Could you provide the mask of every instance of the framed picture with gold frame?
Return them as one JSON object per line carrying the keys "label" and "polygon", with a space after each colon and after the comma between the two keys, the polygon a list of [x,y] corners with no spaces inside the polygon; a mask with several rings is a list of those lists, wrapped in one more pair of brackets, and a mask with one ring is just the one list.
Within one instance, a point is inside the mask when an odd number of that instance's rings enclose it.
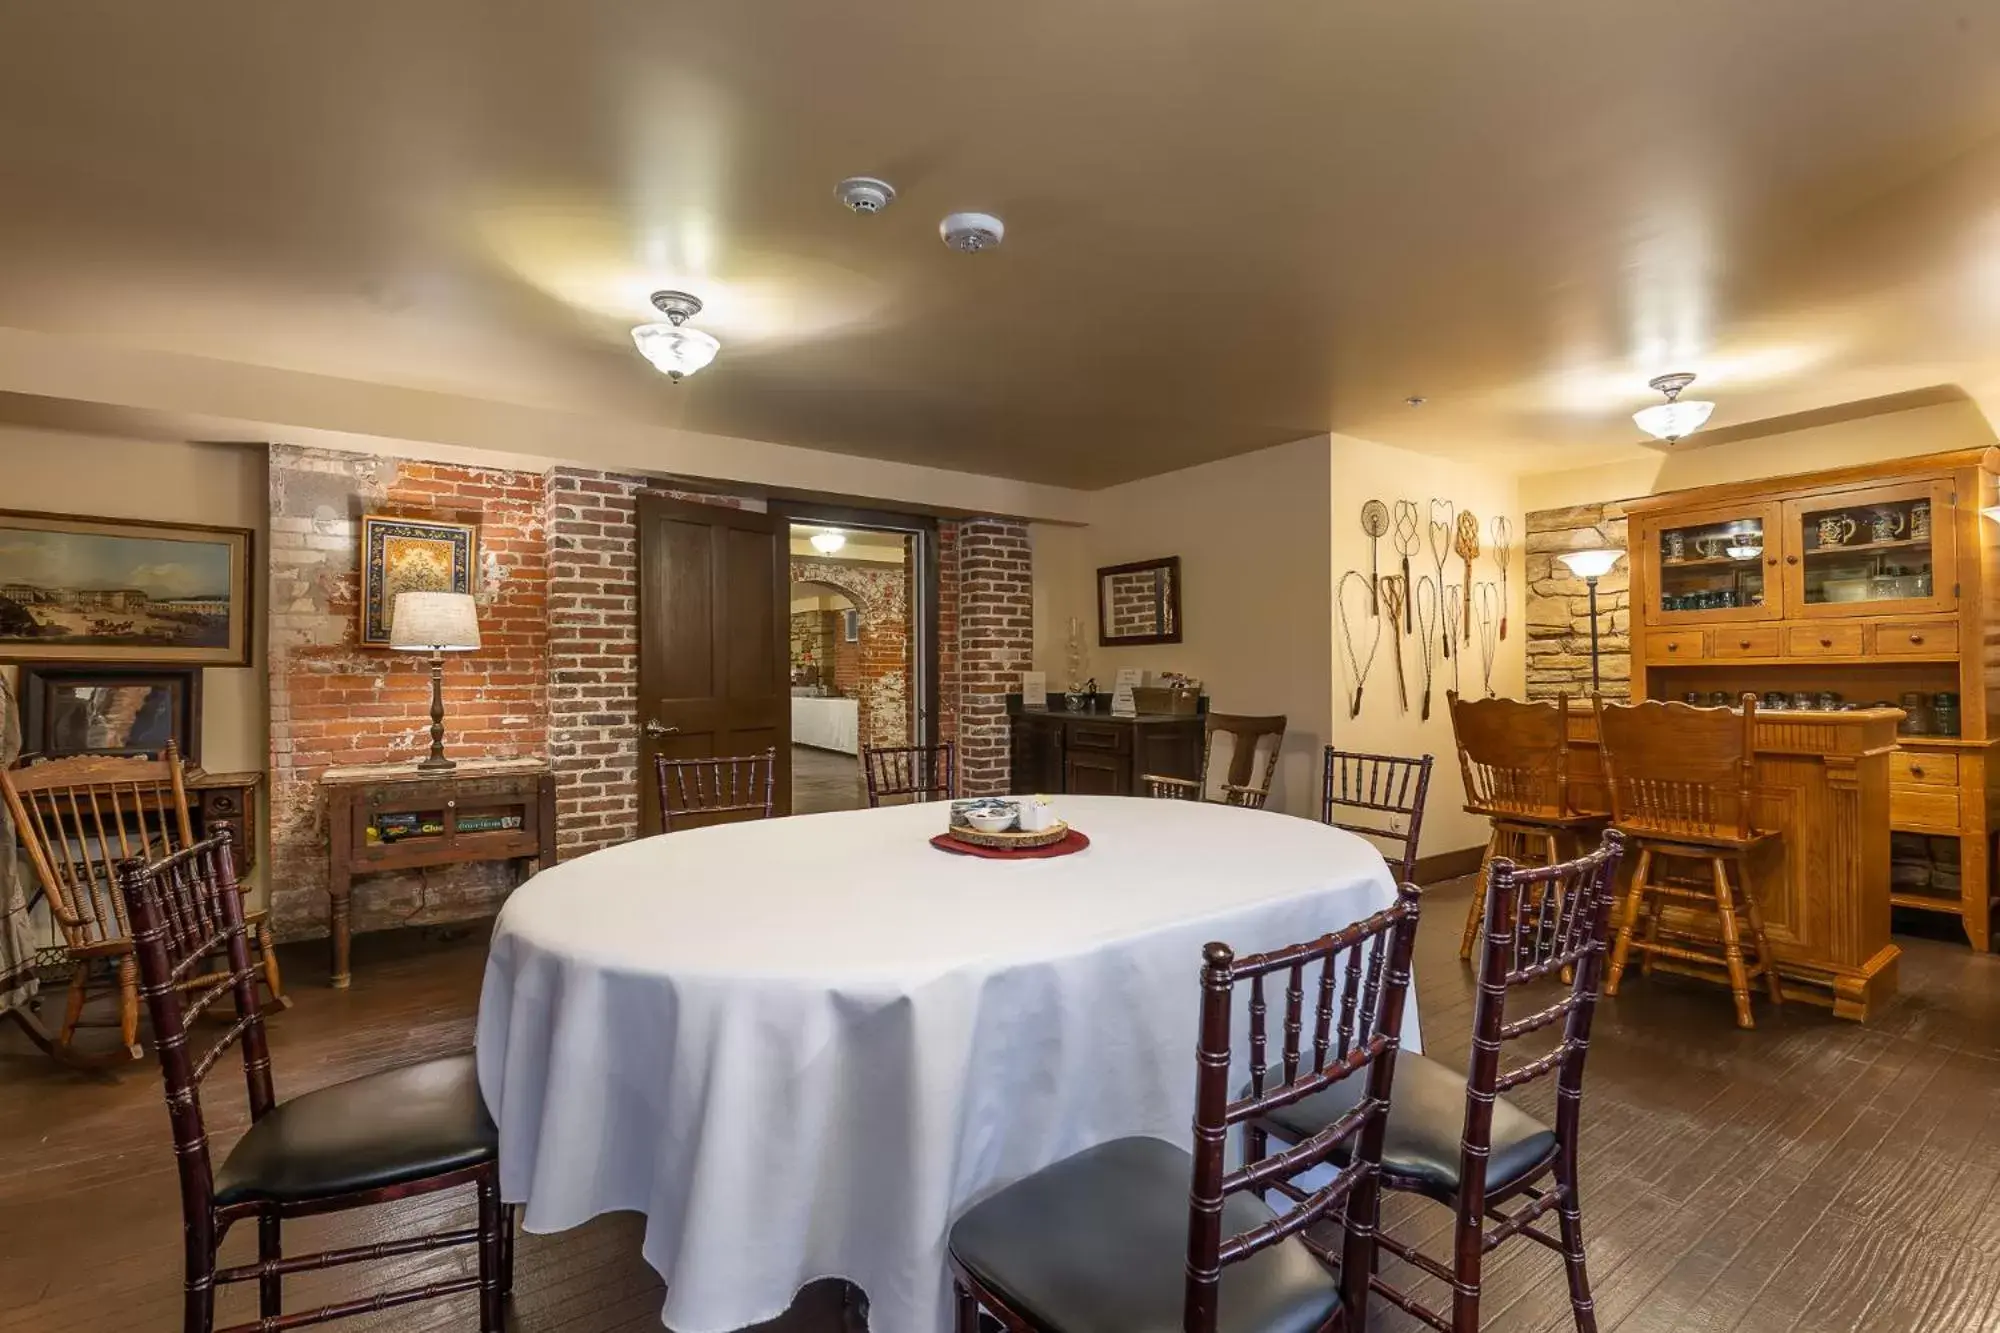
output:
{"label": "framed picture with gold frame", "polygon": [[360,643],[386,647],[391,643],[391,621],[396,594],[409,591],[476,593],[478,526],[386,515],[367,515],[362,518],[361,541]]}

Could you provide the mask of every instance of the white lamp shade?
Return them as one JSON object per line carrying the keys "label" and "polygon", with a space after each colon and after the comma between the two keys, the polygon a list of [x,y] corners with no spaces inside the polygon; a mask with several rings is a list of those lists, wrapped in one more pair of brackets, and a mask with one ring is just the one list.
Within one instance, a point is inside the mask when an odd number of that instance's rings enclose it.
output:
{"label": "white lamp shade", "polygon": [[405,592],[397,594],[392,607],[391,647],[399,650],[456,652],[476,650],[481,646],[475,599],[470,594],[443,592]]}
{"label": "white lamp shade", "polygon": [[1576,575],[1587,579],[1599,577],[1609,572],[1625,552],[1613,549],[1590,549],[1559,554],[1558,558]]}
{"label": "white lamp shade", "polygon": [[700,330],[669,323],[655,323],[638,326],[631,331],[638,351],[662,373],[677,381],[706,367],[717,355],[721,345],[714,337]]}
{"label": "white lamp shade", "polygon": [[1640,410],[1634,414],[1633,419],[1640,429],[1657,438],[1671,443],[1698,431],[1708,420],[1714,409],[1714,402],[1676,399]]}
{"label": "white lamp shade", "polygon": [[810,543],[815,550],[823,554],[831,555],[842,549],[846,543],[844,533],[829,531],[814,534],[810,539]]}

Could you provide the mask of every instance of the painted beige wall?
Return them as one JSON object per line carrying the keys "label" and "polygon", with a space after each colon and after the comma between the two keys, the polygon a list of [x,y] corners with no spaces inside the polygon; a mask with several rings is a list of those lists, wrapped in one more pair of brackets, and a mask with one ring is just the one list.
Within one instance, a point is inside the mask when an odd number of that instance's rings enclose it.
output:
{"label": "painted beige wall", "polygon": [[[1360,511],[1367,499],[1414,500],[1427,526],[1431,499],[1447,499],[1481,518],[1481,553],[1474,565],[1474,581],[1498,581],[1499,571],[1491,556],[1492,518],[1507,515],[1515,531],[1508,583],[1509,639],[1496,640],[1492,689],[1501,696],[1520,697],[1524,687],[1522,512],[1518,484],[1509,474],[1350,437],[1334,436],[1330,444],[1333,508],[1330,545],[1335,586],[1345,570],[1368,575],[1371,543],[1360,526]],[[1452,666],[1440,656],[1435,663],[1430,720],[1421,718],[1422,657],[1417,637],[1392,636],[1385,623],[1367,678],[1359,717],[1349,717],[1353,681],[1335,623],[1330,649],[1337,692],[1332,738],[1342,749],[1404,755],[1432,754],[1435,758],[1420,853],[1426,855],[1483,845],[1489,833],[1484,819],[1464,813],[1462,784],[1444,695],[1453,684]],[[1472,698],[1485,691],[1476,614],[1457,681],[1460,694]],[[1362,614],[1352,621],[1356,653],[1366,661],[1373,621]],[[1393,656],[1399,650],[1410,691],[1408,711],[1399,707]],[[1400,571],[1392,530],[1379,544],[1383,573]],[[1413,577],[1435,572],[1426,531],[1421,549],[1411,564]],[[1346,604],[1351,615],[1366,611],[1358,582],[1350,584]],[[1453,554],[1446,567],[1446,582],[1464,583],[1463,563]]]}
{"label": "painted beige wall", "polygon": [[[1033,524],[1035,575],[1035,663],[1058,689],[1066,682],[1064,651],[1069,616],[1081,619],[1087,643],[1087,668],[1106,689],[1120,667],[1179,671],[1201,678],[1217,711],[1287,714],[1288,730],[1271,807],[1310,817],[1315,810],[1320,750],[1330,737],[1333,690],[1328,646],[1329,566],[1317,553],[1328,550],[1328,438],[1317,437],[1092,493],[1087,528]],[[1182,557],[1184,642],[1122,649],[1096,646],[1095,571],[1098,566],[1169,555]]]}
{"label": "painted beige wall", "polygon": [[1975,402],[1954,401],[1712,445],[1699,444],[1700,437],[1656,456],[1608,465],[1523,476],[1519,485],[1524,511],[1543,510],[1726,483],[1784,476],[1911,456],[1985,446],[1995,443],[1995,430]]}
{"label": "painted beige wall", "polygon": [[[265,538],[268,525],[268,473],[265,448],[101,437],[0,426],[0,478],[5,478],[4,505],[8,508],[251,528],[257,535],[251,565],[257,583],[258,623],[252,636],[252,665],[246,668],[207,668],[203,674],[202,766],[211,771],[264,771],[268,763],[266,688],[262,610],[265,604]],[[261,854],[252,896],[260,895],[264,858]],[[15,678],[19,670],[9,665],[0,668]],[[260,848],[266,834],[260,818]]]}

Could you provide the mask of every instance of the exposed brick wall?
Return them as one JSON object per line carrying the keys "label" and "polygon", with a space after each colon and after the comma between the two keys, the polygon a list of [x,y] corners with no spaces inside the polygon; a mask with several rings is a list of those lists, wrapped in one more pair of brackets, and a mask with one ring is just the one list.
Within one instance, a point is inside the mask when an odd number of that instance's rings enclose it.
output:
{"label": "exposed brick wall", "polygon": [[858,649],[858,678],[847,692],[858,701],[858,736],[862,745],[894,745],[907,743],[911,712],[909,690],[910,663],[909,582],[906,565],[795,556],[791,560],[791,581],[829,586],[848,597],[859,611],[858,644],[849,646]]}
{"label": "exposed brick wall", "polygon": [[[331,766],[420,758],[428,751],[429,671],[425,656],[358,645],[360,517],[378,513],[479,524],[481,651],[447,656],[445,670],[448,751],[456,757],[540,757],[546,748],[547,697],[543,480],[538,474],[423,463],[334,451],[275,446],[270,449],[270,615],[269,626],[271,905],[275,930],[288,939],[325,933],[328,834],[318,775]],[[369,877],[355,886],[355,930],[489,913],[513,880],[505,865],[471,865],[434,871]]]}
{"label": "exposed brick wall", "polygon": [[845,631],[845,611],[827,611],[822,613],[825,619],[826,642],[831,646],[833,688],[841,695],[851,696],[859,689],[862,679],[862,659],[857,627],[856,641],[848,641]]}
{"label": "exposed brick wall", "polygon": [[1006,694],[1019,688],[1021,673],[1031,667],[1033,627],[1031,550],[1026,525],[1010,520],[982,518],[960,522],[956,535],[958,582],[957,624],[959,689],[957,726],[962,790],[969,795],[1007,792],[1009,787],[1010,735],[1005,710]]}
{"label": "exposed brick wall", "polygon": [[940,520],[937,532],[938,555],[937,614],[938,737],[939,741],[957,741],[960,688],[958,625],[960,596],[957,537],[959,525],[955,520]]}

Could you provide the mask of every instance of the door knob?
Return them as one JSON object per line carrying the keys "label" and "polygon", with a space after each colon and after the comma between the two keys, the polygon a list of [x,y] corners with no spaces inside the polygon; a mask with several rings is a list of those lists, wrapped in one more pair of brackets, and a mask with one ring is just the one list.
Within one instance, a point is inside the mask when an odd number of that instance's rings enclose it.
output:
{"label": "door knob", "polygon": [[678,733],[680,729],[676,726],[665,725],[654,719],[648,719],[643,725],[643,732],[649,737],[658,738]]}

